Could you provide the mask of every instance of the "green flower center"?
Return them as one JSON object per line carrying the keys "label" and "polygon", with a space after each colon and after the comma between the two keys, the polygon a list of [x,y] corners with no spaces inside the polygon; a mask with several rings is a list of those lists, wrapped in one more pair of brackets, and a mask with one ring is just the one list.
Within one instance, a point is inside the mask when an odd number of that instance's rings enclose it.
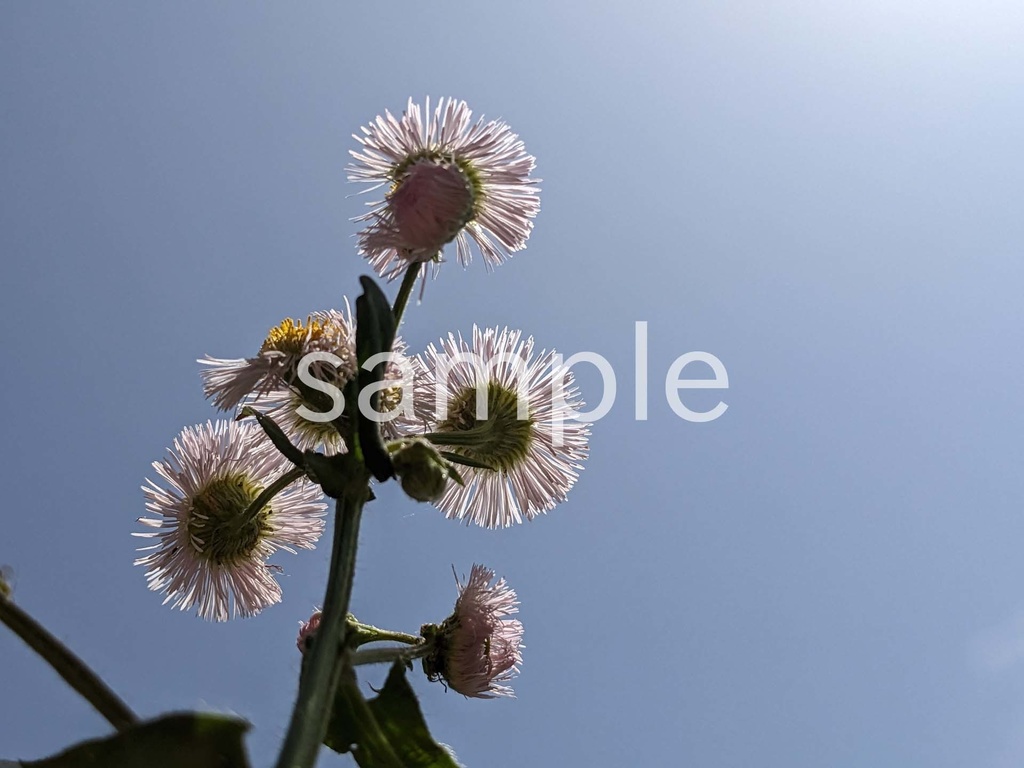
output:
{"label": "green flower center", "polygon": [[489,465],[500,471],[509,471],[521,463],[528,454],[534,435],[534,422],[532,418],[520,419],[517,413],[519,398],[516,391],[492,380],[487,385],[486,398],[487,406],[485,420],[477,419],[477,387],[470,387],[457,394],[449,404],[448,418],[438,425],[437,432],[460,432],[475,438],[470,442],[462,442],[453,449],[456,453]]}
{"label": "green flower center", "polygon": [[271,508],[266,505],[254,515],[247,516],[245,512],[263,489],[251,481],[249,477],[239,473],[226,475],[212,480],[193,498],[187,521],[187,531],[194,541],[197,552],[203,559],[220,566],[232,566],[248,560],[261,541],[273,531],[269,523]]}

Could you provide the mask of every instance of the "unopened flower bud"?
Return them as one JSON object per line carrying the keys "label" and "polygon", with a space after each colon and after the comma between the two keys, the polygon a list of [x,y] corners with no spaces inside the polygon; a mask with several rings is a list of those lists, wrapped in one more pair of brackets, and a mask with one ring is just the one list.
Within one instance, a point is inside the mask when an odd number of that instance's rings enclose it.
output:
{"label": "unopened flower bud", "polygon": [[424,159],[411,165],[389,199],[398,231],[415,261],[434,258],[444,245],[454,239],[473,215],[473,189],[465,175],[456,165]]}
{"label": "unopened flower bud", "polygon": [[396,473],[399,477],[402,488],[410,497],[418,501],[432,502],[438,500],[443,494],[450,476],[450,465],[430,443],[419,437],[392,444],[391,458]]}

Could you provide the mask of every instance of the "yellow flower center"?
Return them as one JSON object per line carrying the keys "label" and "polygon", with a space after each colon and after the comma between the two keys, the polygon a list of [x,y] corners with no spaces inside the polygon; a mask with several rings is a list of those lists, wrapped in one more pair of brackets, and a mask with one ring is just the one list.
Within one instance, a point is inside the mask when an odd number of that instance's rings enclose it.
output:
{"label": "yellow flower center", "polygon": [[299,320],[287,318],[278,325],[270,330],[260,349],[261,353],[273,351],[291,355],[300,355],[311,343],[319,340],[325,336],[329,330],[328,324],[319,320],[308,317],[305,325]]}

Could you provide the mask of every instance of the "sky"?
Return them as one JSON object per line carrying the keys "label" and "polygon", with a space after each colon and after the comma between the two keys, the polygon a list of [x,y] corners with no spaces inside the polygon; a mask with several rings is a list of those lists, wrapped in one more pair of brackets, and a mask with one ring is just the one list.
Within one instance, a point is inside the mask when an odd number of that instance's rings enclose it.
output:
{"label": "sky", "polygon": [[[322,598],[329,549],[278,556],[284,601],[254,618],[217,624],[163,606],[134,562],[143,483],[181,428],[217,417],[202,393],[196,358],[250,356],[279,320],[341,305],[368,271],[353,240],[365,199],[345,179],[352,134],[386,109],[398,114],[410,98],[464,98],[476,114],[506,120],[536,158],[542,207],[527,249],[496,270],[446,263],[402,328],[412,351],[475,324],[519,328],[542,348],[602,354],[619,385],[611,412],[593,425],[589,460],[567,501],[534,522],[496,532],[460,524],[384,485],[364,516],[352,609],[362,621],[407,632],[448,615],[457,592],[453,576],[480,562],[498,571],[518,593],[526,636],[516,700],[474,701],[413,675],[430,729],[469,766],[1003,767],[1024,764],[1024,409],[1024,218],[1020,215],[1024,157],[1024,8],[1012,1],[944,2],[527,2],[498,4],[2,3],[0,10],[0,351],[7,377],[1,467],[0,562],[15,572],[15,600],[95,668],[142,717],[191,708],[241,715],[253,724],[247,742],[254,767],[271,766],[287,725],[300,663],[294,634]],[[8,631],[0,631],[0,759],[36,759],[109,731],[106,724]],[[682,392],[691,410],[728,409],[707,424],[680,419],[665,400],[664,377],[675,359],[694,350],[714,354],[728,372],[728,389]],[[635,323],[647,322],[648,419],[635,419]],[[586,402],[600,402],[603,382],[591,366],[575,369]],[[325,750],[318,766],[352,764]],[[379,686],[383,668],[362,677]]]}

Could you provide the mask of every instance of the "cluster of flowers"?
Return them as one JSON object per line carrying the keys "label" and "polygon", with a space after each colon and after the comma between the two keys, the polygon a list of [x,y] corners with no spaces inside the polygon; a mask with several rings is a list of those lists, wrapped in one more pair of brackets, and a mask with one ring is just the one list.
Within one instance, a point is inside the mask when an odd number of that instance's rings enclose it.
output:
{"label": "cluster of flowers", "polygon": [[[582,404],[570,373],[516,330],[474,327],[469,339],[452,333],[417,356],[408,356],[405,343],[395,340],[377,406],[392,417],[381,423],[382,437],[396,446],[443,433],[465,465],[458,468],[462,483],[449,479],[418,500],[431,500],[447,517],[495,529],[531,520],[565,499],[587,454],[588,425],[574,418]],[[278,550],[312,549],[323,532],[326,507],[319,487],[294,468],[255,423],[223,420],[184,429],[155,470],[162,482],[147,481],[144,491],[149,515],[138,521],[152,530],[136,534],[153,540],[136,563],[146,568],[149,588],[166,593],[165,603],[215,621],[253,615],[282,599],[269,559]],[[529,177],[535,162],[505,122],[472,120],[466,103],[449,99],[422,113],[412,101],[400,119],[387,113],[362,130],[349,179],[390,189],[360,220],[359,250],[379,274],[390,280],[417,264],[424,280],[429,269],[436,276],[445,246],[454,241],[458,262],[469,265],[473,241],[489,269],[524,247],[539,207],[537,181]],[[302,416],[325,410],[315,390],[297,385],[300,366],[320,381],[343,390],[358,374],[355,319],[347,306],[309,314],[305,321],[286,319],[271,330],[255,356],[237,359],[203,358],[203,392],[221,412],[255,408],[275,421],[298,449],[344,454],[349,448],[335,424]],[[427,674],[470,696],[512,695],[505,683],[519,669],[522,625],[509,617],[517,611],[516,593],[484,566],[474,565],[448,620],[422,628],[447,652],[423,660]],[[300,632],[300,649],[316,629],[316,614]],[[412,408],[397,408],[410,393]],[[484,372],[473,360],[489,361]]]}

